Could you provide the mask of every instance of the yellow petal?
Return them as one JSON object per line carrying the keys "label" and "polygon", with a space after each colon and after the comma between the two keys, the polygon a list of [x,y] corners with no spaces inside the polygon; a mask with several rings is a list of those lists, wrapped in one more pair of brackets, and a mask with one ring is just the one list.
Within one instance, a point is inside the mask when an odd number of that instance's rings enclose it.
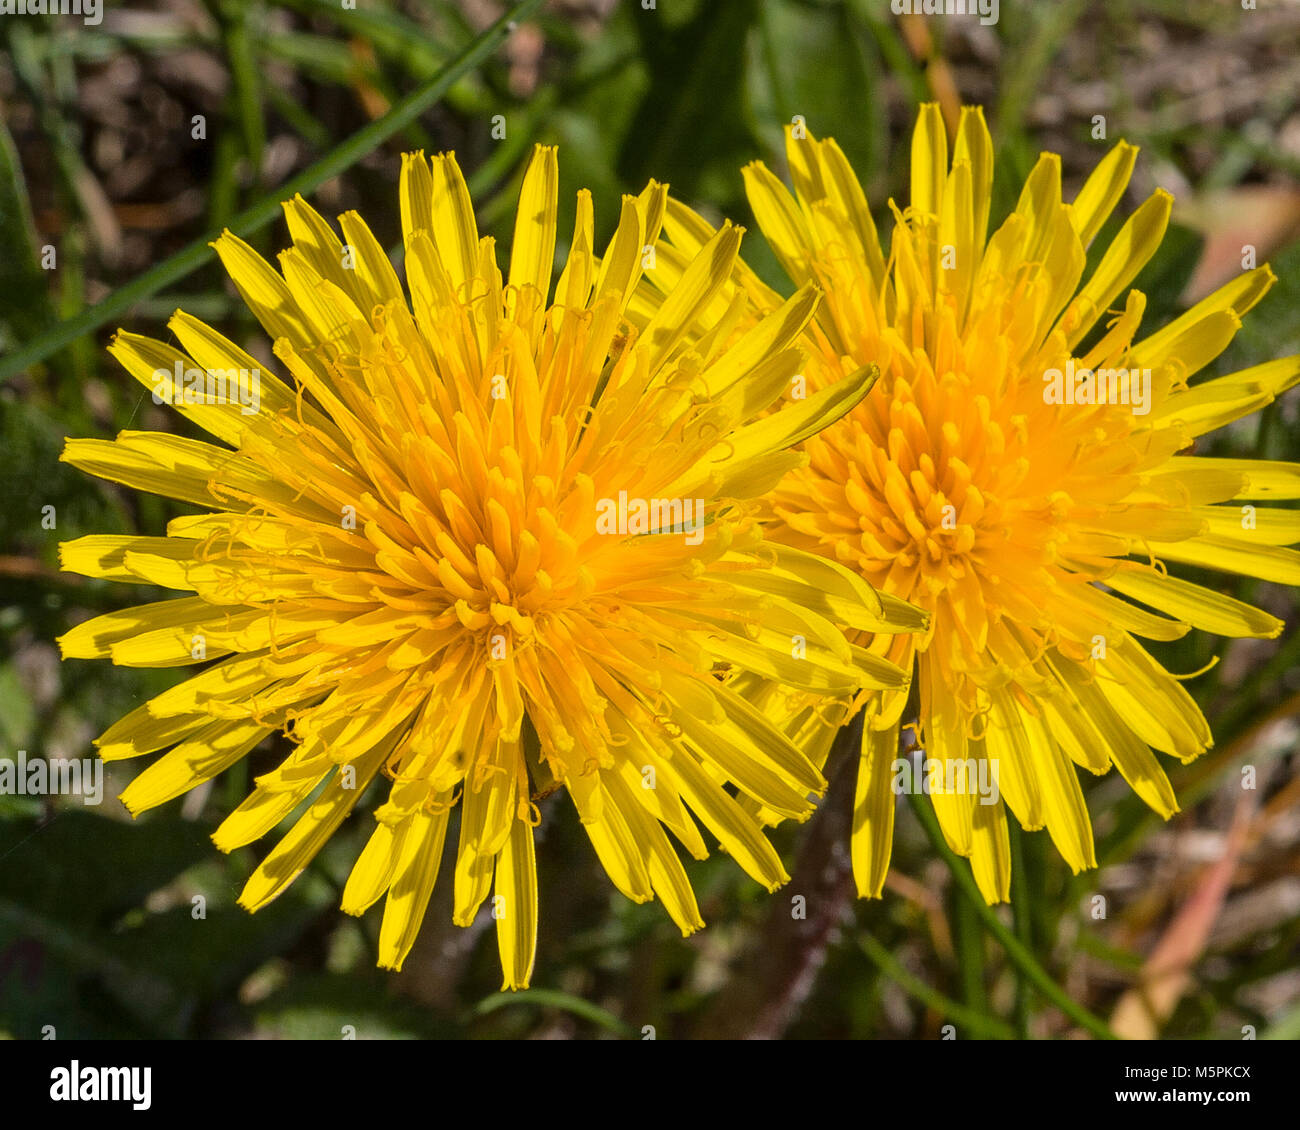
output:
{"label": "yellow petal", "polygon": [[1010,897],[1011,859],[1009,837],[1003,803],[1000,798],[991,804],[984,804],[982,799],[974,804],[972,810],[972,850],[971,855],[972,871],[980,891],[987,903],[994,904],[1008,901]]}
{"label": "yellow petal", "polygon": [[274,728],[249,721],[223,722],[211,724],[149,766],[120,793],[120,800],[133,816],[174,799],[236,764]]}
{"label": "yellow petal", "polygon": [[531,826],[524,821],[516,820],[498,859],[495,884],[494,909],[497,919],[497,938],[502,968],[504,972],[503,989],[517,990],[529,987],[535,959],[537,922],[537,893],[533,833]]}
{"label": "yellow petal", "polygon": [[851,859],[858,895],[863,898],[881,898],[891,859],[896,798],[892,787],[894,762],[897,756],[898,738],[895,728],[878,729],[871,726],[872,718],[869,714],[864,722],[856,783],[851,838]]}
{"label": "yellow petal", "polygon": [[1116,590],[1172,615],[1198,629],[1229,637],[1275,638],[1284,628],[1283,622],[1261,610],[1214,590],[1168,575],[1160,575],[1153,572],[1120,570],[1104,582]]}
{"label": "yellow petal", "polygon": [[945,125],[938,103],[925,103],[920,106],[912,140],[911,155],[911,203],[914,210],[938,219],[942,211],[944,185],[948,175],[947,138]]}
{"label": "yellow petal", "polygon": [[1108,248],[1096,270],[1062,317],[1060,325],[1066,334],[1067,344],[1072,348],[1076,345],[1126,286],[1134,279],[1158,248],[1166,231],[1173,200],[1172,196],[1163,190],[1157,190],[1129,219]]}
{"label": "yellow petal", "polygon": [[549,293],[556,239],[558,199],[558,164],[555,146],[537,146],[525,174],[521,192],[511,253],[508,285],[513,288],[530,286],[538,292],[541,305]]}
{"label": "yellow petal", "polygon": [[338,770],[317,799],[288,833],[265,858],[246,883],[238,901],[246,910],[255,911],[282,893],[325,844],[354,806],[391,747],[391,743],[381,743]]}
{"label": "yellow petal", "polygon": [[1135,165],[1138,148],[1122,140],[1098,163],[1072,204],[1072,218],[1085,248],[1090,245],[1122,197]]}
{"label": "yellow petal", "polygon": [[341,906],[342,912],[355,916],[361,915],[388,890],[396,870],[402,841],[407,825],[396,828],[387,824],[377,822],[369,840],[350,872],[342,897]]}
{"label": "yellow petal", "polygon": [[387,892],[378,948],[380,967],[399,971],[417,937],[439,872],[449,816],[445,809],[436,813],[418,811],[412,815],[401,833],[400,851]]}

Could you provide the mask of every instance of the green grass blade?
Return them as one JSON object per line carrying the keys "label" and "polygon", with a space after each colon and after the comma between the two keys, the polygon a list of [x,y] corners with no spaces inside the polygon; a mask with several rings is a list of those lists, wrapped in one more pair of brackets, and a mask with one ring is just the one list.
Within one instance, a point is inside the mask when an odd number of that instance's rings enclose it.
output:
{"label": "green grass blade", "polygon": [[869,934],[860,934],[857,938],[858,946],[880,971],[912,997],[947,1021],[955,1021],[971,1029],[978,1038],[1009,1040],[1016,1036],[1012,1029],[994,1015],[967,1007],[949,998],[914,975],[879,942]]}
{"label": "green grass blade", "polygon": [[948,847],[931,806],[921,797],[911,793],[909,801],[935,849],[945,861],[958,887],[987,929],[1003,947],[1011,961],[1026,977],[1043,998],[1080,1026],[1098,1038],[1117,1039],[1105,1023],[1069,997],[1039,963],[1032,953],[1006,928],[981,895],[967,864]]}
{"label": "green grass blade", "polygon": [[[233,218],[227,227],[241,237],[262,228],[278,215],[280,201],[297,193],[309,194],[330,178],[338,175],[415,121],[439,101],[457,81],[488,58],[519,21],[532,15],[543,0],[521,0],[442,70],[435,78],[403,99],[388,112],[283,185],[273,196],[268,196]],[[191,244],[126,285],[116,289],[108,298],[47,332],[0,360],[0,381],[4,381],[47,358],[76,339],[97,330],[129,309],[133,304],[182,279],[207,262],[215,254],[208,242],[221,233],[213,232]]]}
{"label": "green grass blade", "polygon": [[38,264],[34,227],[26,186],[22,178],[16,148],[4,123],[0,120],[0,286],[7,298],[3,320],[9,335],[15,338],[39,333],[55,320],[54,306],[50,298],[46,279]]}
{"label": "green grass blade", "polygon": [[520,1004],[531,1004],[535,1006],[557,1008],[594,1023],[625,1039],[637,1039],[640,1034],[603,1008],[575,995],[557,990],[543,989],[527,989],[508,994],[499,994],[481,1000],[472,1010],[473,1016],[483,1016],[504,1007]]}

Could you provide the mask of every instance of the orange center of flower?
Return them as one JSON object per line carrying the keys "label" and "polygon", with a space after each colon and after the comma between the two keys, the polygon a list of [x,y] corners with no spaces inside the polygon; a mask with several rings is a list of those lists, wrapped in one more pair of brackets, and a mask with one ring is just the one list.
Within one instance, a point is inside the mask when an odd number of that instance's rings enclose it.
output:
{"label": "orange center of flower", "polygon": [[[855,337],[845,342],[859,365],[875,359],[883,374],[868,396],[847,418],[806,442],[810,465],[786,478],[773,509],[800,545],[835,556],[879,588],[931,611],[932,630],[920,647],[941,643],[940,661],[962,696],[973,702],[974,686],[1016,672],[1031,681],[1030,667],[1049,646],[1087,663],[1097,622],[1062,609],[1056,595],[1091,583],[1076,565],[1139,551],[1151,510],[1180,511],[1188,524],[1188,494],[1143,473],[1173,453],[1180,441],[1167,433],[1155,439],[1132,403],[1117,403],[1081,374],[1124,366],[1136,321],[1119,325],[1076,359],[1058,333],[1038,341],[1023,309],[1040,301],[1052,279],[1027,269],[975,299],[961,327],[955,299],[930,293],[903,325],[881,324],[878,302],[847,310],[862,292],[860,280],[841,278],[843,261],[830,257],[821,265],[837,326],[854,326]],[[830,349],[811,364],[837,374],[842,366]]]}

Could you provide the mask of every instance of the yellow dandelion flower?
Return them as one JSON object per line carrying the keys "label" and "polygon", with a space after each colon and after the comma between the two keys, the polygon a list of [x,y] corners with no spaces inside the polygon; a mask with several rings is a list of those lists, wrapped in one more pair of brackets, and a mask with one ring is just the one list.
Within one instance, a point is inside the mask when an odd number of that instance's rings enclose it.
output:
{"label": "yellow dandelion flower", "polygon": [[[1086,252],[1128,186],[1137,150],[1122,141],[1105,156],[1072,202],[1063,202],[1059,156],[1045,152],[1029,175],[1015,210],[987,241],[994,153],[981,109],[963,109],[951,162],[940,110],[931,104],[921,110],[913,139],[910,207],[890,205],[895,226],[886,258],[862,189],[835,141],[786,135],[793,194],[760,162],[743,171],[749,199],[768,242],[795,284],[820,286],[826,297],[808,331],[811,389],[871,360],[882,372],[871,394],[839,423],[805,442],[810,464],[791,472],[769,498],[768,537],[845,564],[874,586],[931,613],[927,632],[873,640],[868,646],[917,674],[919,737],[928,761],[926,783],[947,843],[970,862],[989,902],[1008,898],[1010,859],[1003,801],[1025,829],[1045,828],[1074,872],[1097,865],[1092,830],[1075,766],[1099,775],[1114,767],[1150,807],[1168,819],[1177,800],[1153,749],[1187,762],[1211,746],[1211,729],[1185,688],[1137,641],[1178,639],[1194,628],[1232,637],[1276,637],[1284,625],[1261,610],[1169,573],[1167,563],[1182,563],[1293,585],[1300,577],[1300,513],[1271,503],[1300,497],[1300,464],[1193,456],[1195,438],[1261,407],[1300,380],[1300,357],[1192,383],[1228,346],[1248,312],[1276,281],[1268,266],[1250,270],[1161,329],[1139,334],[1146,298],[1129,286],[1162,242],[1172,198],[1159,190],[1127,219],[1085,280]],[[889,864],[897,787],[904,786],[896,733],[908,696],[888,691],[867,707],[851,850],[860,895],[879,896]],[[670,280],[712,228],[673,200],[655,286]],[[742,266],[732,286],[766,310],[781,300]],[[785,699],[766,688],[763,708],[779,715]],[[642,318],[658,304],[643,289],[636,308]],[[824,758],[825,740],[805,747]]]}
{"label": "yellow dandelion flower", "polygon": [[557,152],[539,146],[524,177],[507,278],[498,270],[493,239],[479,237],[467,188],[453,156],[404,158],[400,194],[409,302],[382,248],[356,213],[340,216],[341,237],[299,197],[284,205],[293,242],[277,271],[229,232],[214,247],[293,381],[270,374],[233,342],[181,311],[168,324],[179,346],[119,332],[110,350],[128,371],[220,441],[128,430],[113,440],[69,439],[63,459],[103,478],[191,504],[204,512],[170,521],[165,537],[89,536],[60,547],[65,570],[190,594],[93,618],[60,638],[63,655],[152,668],[216,661],[119,720],[96,743],[107,761],[165,751],[121,795],[133,815],[172,799],[230,767],[277,730],[295,744],[214,833],[221,851],[249,844],[299,814],[245,885],[239,904],[254,911],[283,892],[378,779],[386,777],[373,831],[346,884],[342,909],[358,915],[384,897],[379,964],[396,970],[410,951],[437,878],[448,828],[456,827],[454,922],[468,926],[491,892],[506,987],[526,987],[534,963],[537,905],[533,833],[541,797],[563,786],[615,887],[637,903],[659,896],[684,934],[703,924],[669,831],[693,858],[708,854],[697,819],[752,877],[772,889],[788,876],[741,797],[799,819],[825,784],[817,768],[716,672],[742,669],[816,695],[906,684],[897,665],[849,644],[831,621],[880,632],[918,626],[918,614],[874,593],[854,574],[790,547],[764,545],[751,500],[806,457],[787,450],[859,402],[875,373],[863,368],[783,411],[769,412],[802,363],[797,340],[818,297],[807,287],[736,340],[740,305],[722,322],[700,321],[733,270],[742,231],[728,225],[700,249],[656,318],[638,333],[624,314],[663,219],[664,185],[624,199],[618,228],[603,258],[594,258],[592,198],[580,192],[568,260],[548,305],[557,232]]}

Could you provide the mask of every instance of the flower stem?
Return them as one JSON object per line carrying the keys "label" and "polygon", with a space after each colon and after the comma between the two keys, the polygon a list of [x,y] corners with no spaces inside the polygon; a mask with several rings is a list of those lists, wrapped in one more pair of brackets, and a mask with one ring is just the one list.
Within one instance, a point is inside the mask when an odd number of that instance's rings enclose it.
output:
{"label": "flower stem", "polygon": [[982,897],[967,866],[947,845],[932,809],[923,798],[915,794],[909,794],[910,803],[933,845],[947,865],[958,887],[987,929],[1000,942],[1014,966],[1022,972],[1043,998],[1084,1029],[1100,1039],[1118,1039],[1105,1023],[1067,995],[1038,962],[1034,956],[1006,927]]}
{"label": "flower stem", "polygon": [[969,1027],[981,1038],[1009,1039],[1014,1036],[1013,1031],[995,1016],[969,1008],[949,998],[914,975],[878,941],[868,933],[858,933],[857,941],[864,954],[876,965],[882,975],[893,981],[908,994],[947,1020],[955,1021]]}

